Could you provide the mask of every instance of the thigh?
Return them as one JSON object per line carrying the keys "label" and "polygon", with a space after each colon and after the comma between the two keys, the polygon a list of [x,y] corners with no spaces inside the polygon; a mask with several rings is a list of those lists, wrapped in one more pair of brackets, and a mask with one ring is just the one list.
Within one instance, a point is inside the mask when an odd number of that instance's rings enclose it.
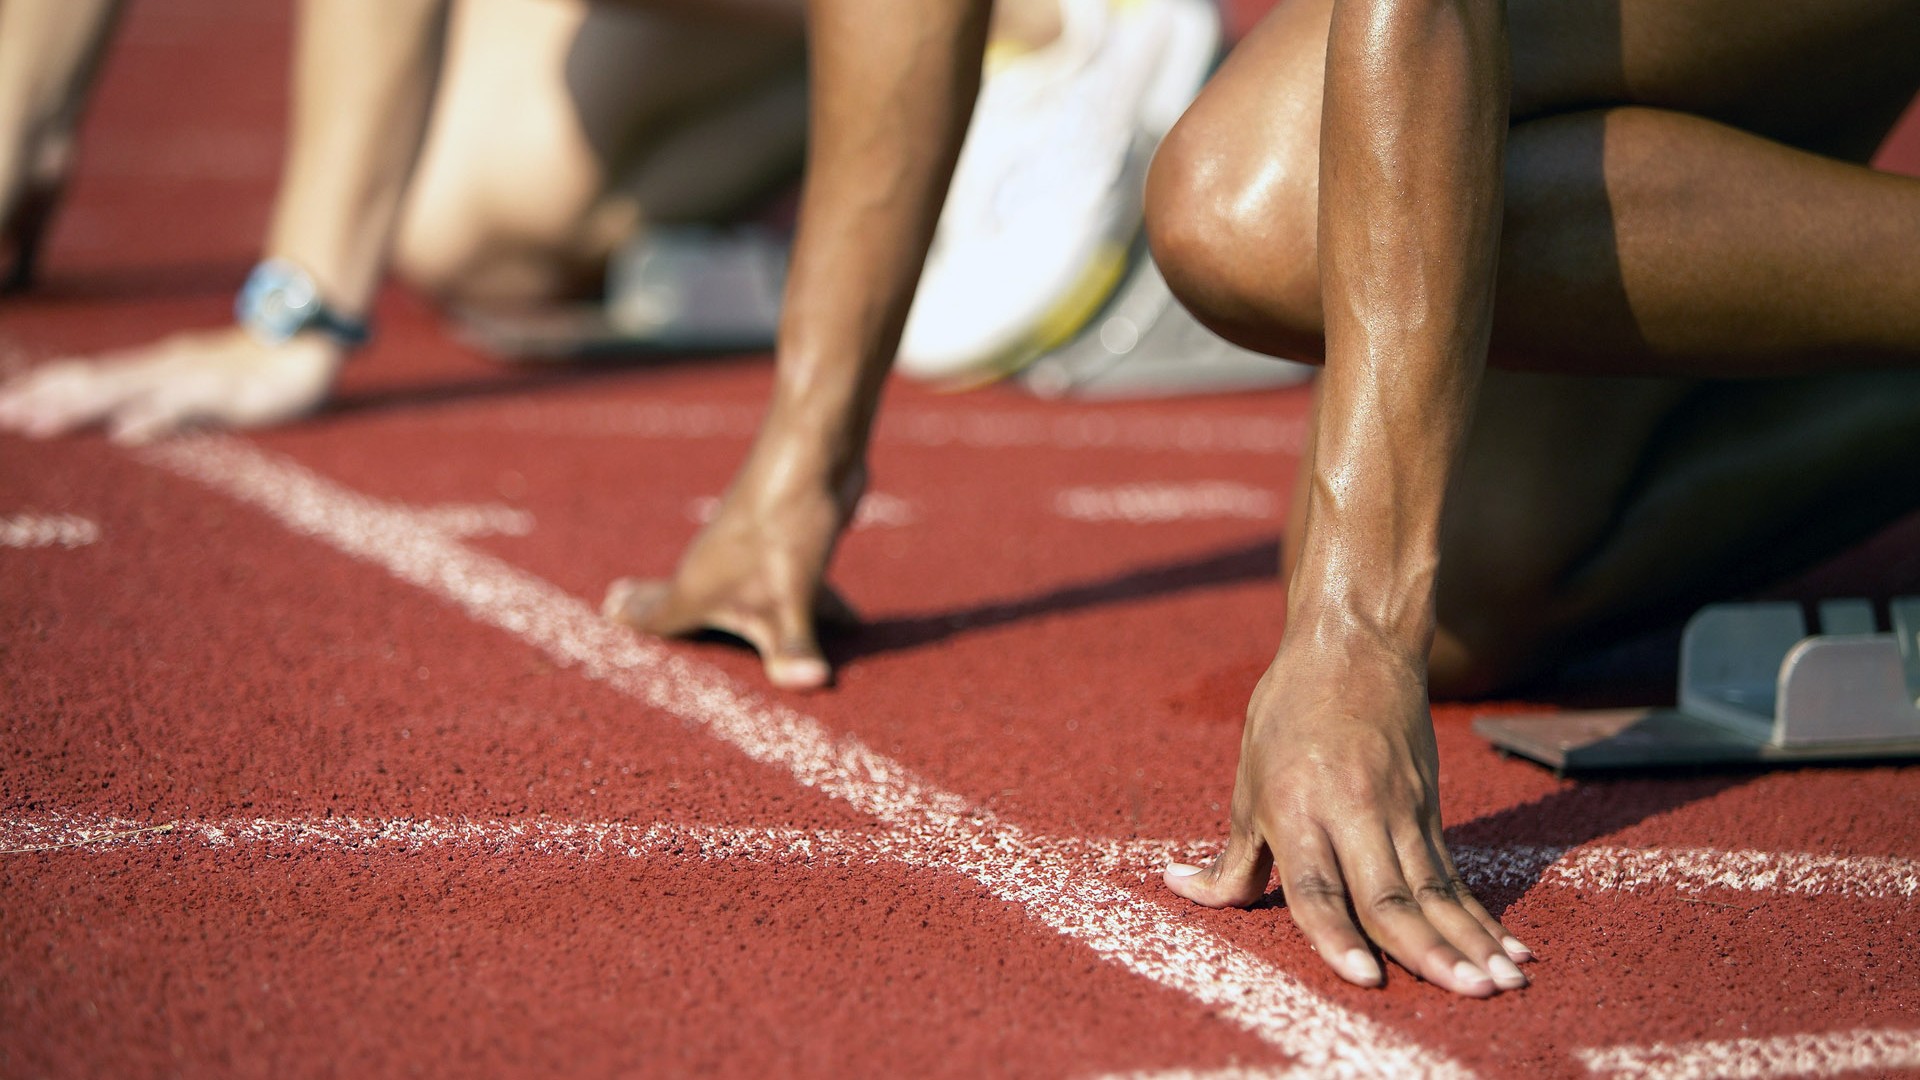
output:
{"label": "thigh", "polygon": [[1607,536],[1664,426],[1693,390],[1686,380],[1601,377],[1487,371],[1473,423],[1449,496],[1437,596],[1441,635],[1434,654],[1435,683],[1450,693],[1483,691],[1526,670],[1563,627],[1566,580]]}
{"label": "thigh", "polygon": [[1509,8],[1516,120],[1597,106],[1636,105],[1699,115],[1806,150],[1864,163],[1920,88],[1920,7],[1909,0],[1785,0],[1756,4],[1741,0],[1513,0]]}
{"label": "thigh", "polygon": [[[1512,68],[1512,110],[1515,120],[1618,105],[1637,105],[1693,113],[1812,150],[1864,125],[1881,138],[1920,89],[1920,5],[1907,0],[1794,0],[1757,4],[1742,0],[1510,0],[1508,10]],[[1202,96],[1201,106],[1238,116],[1243,130],[1298,136],[1317,129],[1327,32],[1334,0],[1283,0],[1234,51]]]}
{"label": "thigh", "polygon": [[629,6],[572,0],[460,0],[452,15],[445,71],[408,206],[409,230],[445,239],[563,247],[576,242],[605,194],[620,180],[647,143],[688,115],[800,61],[801,39],[789,30],[730,27]]}
{"label": "thigh", "polygon": [[[1593,117],[1624,106],[1707,119],[1828,156],[1865,161],[1920,83],[1920,5],[1907,0],[1837,0],[1814,7],[1786,0],[1753,14],[1727,0],[1510,0],[1515,147],[1528,151],[1509,155],[1509,192],[1519,190],[1515,167],[1541,167],[1540,151],[1570,145],[1564,138],[1523,142],[1519,136]],[[1317,256],[1319,136],[1327,32],[1334,0],[1284,0],[1237,48],[1161,146],[1148,185],[1148,228],[1154,251],[1177,295],[1216,331],[1248,347],[1293,356],[1318,356],[1321,313]],[[1588,178],[1600,164],[1598,138],[1573,139],[1575,173]]]}
{"label": "thigh", "polygon": [[1449,506],[1439,591],[1440,633],[1433,656],[1436,685],[1451,693],[1479,694],[1538,671],[1564,653],[1683,617],[1703,603],[1751,591],[1843,550],[1920,505],[1920,488],[1910,482],[1920,464],[1920,371],[1879,371],[1731,382],[1592,378],[1491,372]]}

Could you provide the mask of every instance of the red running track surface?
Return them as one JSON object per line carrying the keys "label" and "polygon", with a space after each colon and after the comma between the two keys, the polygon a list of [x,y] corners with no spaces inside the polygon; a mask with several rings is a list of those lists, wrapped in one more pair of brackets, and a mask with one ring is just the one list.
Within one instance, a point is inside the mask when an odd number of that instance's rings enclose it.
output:
{"label": "red running track surface", "polygon": [[[1274,491],[1289,477],[1305,401],[1296,393],[1096,408],[1041,405],[1004,392],[940,398],[898,387],[880,436],[873,521],[850,537],[835,570],[872,625],[838,644],[839,689],[805,697],[763,691],[752,658],[719,643],[653,647],[596,621],[592,605],[616,575],[666,572],[740,456],[769,381],[764,359],[528,375],[494,367],[451,342],[428,311],[397,292],[382,300],[380,343],[351,370],[340,408],[277,432],[125,453],[97,439],[1,444],[0,668],[6,688],[0,790],[0,1076],[1101,1074],[1647,1076],[1887,1074],[1920,1066],[1920,770],[1872,767],[1571,782],[1496,756],[1468,732],[1469,708],[1438,711],[1451,839],[1492,905],[1541,955],[1532,989],[1482,1003],[1454,999],[1397,973],[1380,992],[1340,985],[1311,955],[1281,909],[1206,912],[1162,892],[1158,865],[1221,838],[1240,709],[1279,631]],[[286,27],[279,6],[177,1],[136,6],[87,132],[82,177],[55,235],[46,287],[0,312],[0,342],[15,365],[220,321],[261,232],[278,156]]]}

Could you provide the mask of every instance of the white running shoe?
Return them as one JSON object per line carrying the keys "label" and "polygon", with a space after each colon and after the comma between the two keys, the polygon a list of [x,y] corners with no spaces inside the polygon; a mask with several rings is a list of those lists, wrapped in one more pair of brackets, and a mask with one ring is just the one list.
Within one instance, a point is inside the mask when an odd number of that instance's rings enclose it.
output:
{"label": "white running shoe", "polygon": [[989,57],[987,74],[902,341],[897,369],[909,377],[959,389],[1002,377],[1075,335],[1110,296],[1127,271],[1129,253],[1141,226],[1144,177],[1153,149],[1198,92],[1213,64],[1220,42],[1219,16],[1209,0],[1061,0],[1063,32],[1055,42],[1025,54]]}

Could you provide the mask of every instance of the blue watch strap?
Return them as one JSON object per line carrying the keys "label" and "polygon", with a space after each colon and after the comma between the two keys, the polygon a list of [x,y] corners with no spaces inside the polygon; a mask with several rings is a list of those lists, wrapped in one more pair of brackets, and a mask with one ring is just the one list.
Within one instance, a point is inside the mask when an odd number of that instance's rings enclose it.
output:
{"label": "blue watch strap", "polygon": [[242,327],[263,344],[278,345],[306,331],[320,331],[351,349],[365,343],[370,333],[367,322],[343,317],[326,306],[311,275],[304,268],[289,260],[276,258],[263,261],[254,268],[235,300],[235,317]]}

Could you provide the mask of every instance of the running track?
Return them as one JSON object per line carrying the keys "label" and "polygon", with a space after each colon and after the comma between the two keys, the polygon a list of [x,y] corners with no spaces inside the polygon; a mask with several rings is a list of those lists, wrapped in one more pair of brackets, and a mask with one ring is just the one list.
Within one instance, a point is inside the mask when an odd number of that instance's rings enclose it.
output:
{"label": "running track", "polygon": [[[1494,756],[1467,731],[1468,707],[1439,710],[1451,838],[1482,893],[1542,958],[1525,993],[1461,1002],[1398,975],[1377,993],[1348,988],[1323,971],[1280,911],[1204,912],[1163,893],[1157,866],[1218,842],[1244,696],[1279,630],[1273,545],[1304,401],[1296,394],[1102,408],[1042,406],[1002,392],[944,399],[899,389],[880,433],[875,496],[835,569],[871,625],[834,646],[843,678],[830,695],[767,693],[750,657],[720,644],[658,645],[600,623],[592,608],[613,576],[666,571],[741,454],[768,381],[763,359],[547,374],[504,372],[448,341],[427,311],[397,292],[382,304],[382,343],[352,370],[341,408],[283,431],[119,451],[92,437],[50,445],[0,441],[0,708],[0,1076],[524,1074],[1760,1077],[1920,1072],[1920,771],[1882,767],[1573,782]],[[260,233],[277,158],[285,16],[277,5],[177,1],[137,6],[87,135],[84,177],[56,234],[47,288],[0,311],[0,351],[14,365],[218,321]],[[1853,559],[1912,559],[1911,521]],[[1845,581],[1846,559],[1807,580]],[[1911,137],[1892,163],[1920,163]]]}

